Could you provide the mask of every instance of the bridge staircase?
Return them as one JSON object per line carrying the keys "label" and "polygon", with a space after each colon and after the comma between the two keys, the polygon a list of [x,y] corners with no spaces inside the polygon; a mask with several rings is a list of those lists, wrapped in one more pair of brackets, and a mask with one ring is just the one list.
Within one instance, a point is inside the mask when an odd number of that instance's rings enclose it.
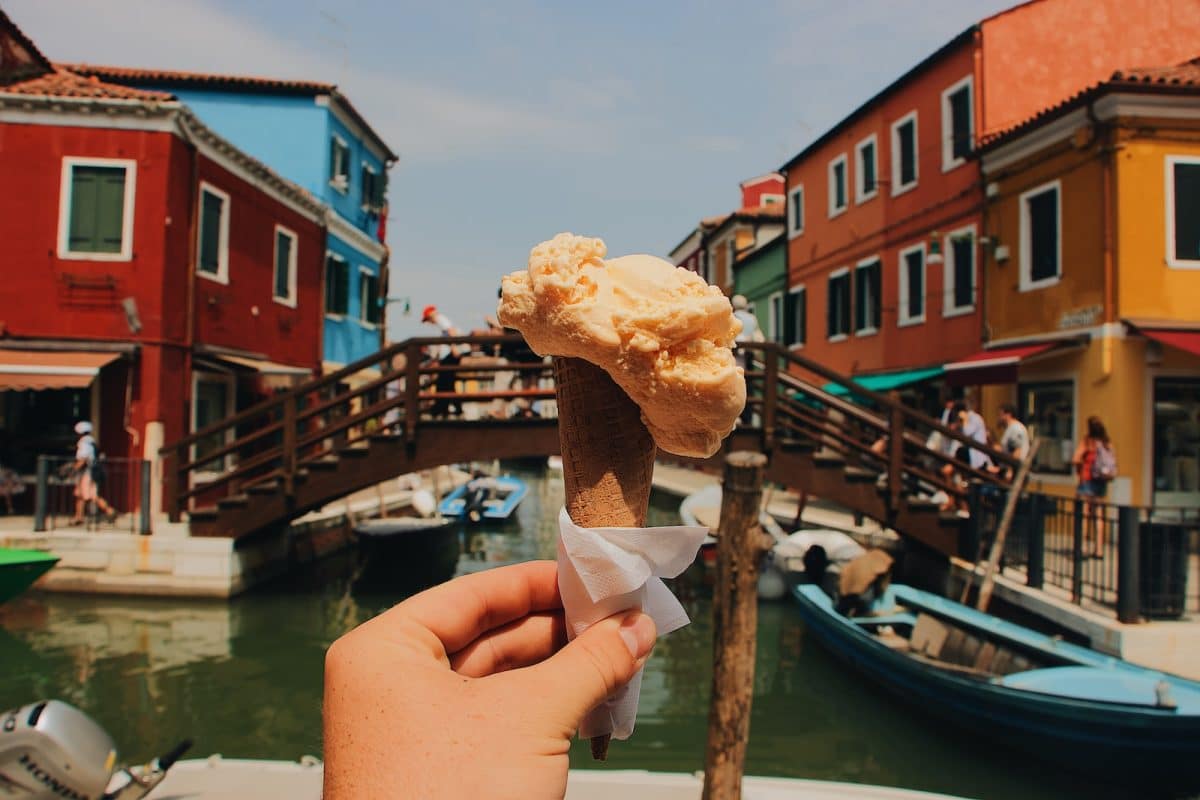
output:
{"label": "bridge staircase", "polygon": [[[514,337],[412,338],[260,403],[162,448],[167,511],[174,522],[187,518],[192,535],[241,538],[283,524],[339,498],[402,474],[451,463],[554,455],[559,451],[550,360],[513,363],[492,355],[521,341]],[[748,405],[746,419],[727,440],[724,449],[753,449],[769,455],[768,480],[832,501],[884,524],[942,554],[957,553],[963,521],[928,498],[939,489],[953,500],[965,499],[965,482],[943,478],[940,466],[953,462],[960,476],[978,483],[1000,485],[1002,478],[955,461],[928,443],[934,433],[970,447],[978,445],[905,405],[894,395],[884,396],[774,343],[754,343],[747,375]],[[443,364],[429,358],[448,346],[472,351],[457,364]],[[721,455],[701,461],[661,456],[720,474]],[[1016,464],[1003,454],[988,453],[1002,468]]]}

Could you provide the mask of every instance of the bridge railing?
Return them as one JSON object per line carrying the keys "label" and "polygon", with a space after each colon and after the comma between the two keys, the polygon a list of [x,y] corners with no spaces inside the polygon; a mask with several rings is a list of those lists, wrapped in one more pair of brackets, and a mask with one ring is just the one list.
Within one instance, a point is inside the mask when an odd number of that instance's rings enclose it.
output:
{"label": "bridge railing", "polygon": [[[334,372],[277,395],[197,431],[163,448],[166,505],[173,521],[189,509],[216,504],[223,497],[239,494],[256,484],[277,480],[288,497],[293,495],[297,479],[316,462],[360,445],[373,436],[397,436],[414,443],[421,425],[434,420],[556,415],[551,364],[528,351],[519,335],[414,338],[397,343]],[[902,495],[942,490],[956,502],[965,496],[967,480],[1003,485],[1003,472],[1016,466],[1015,460],[1002,453],[987,451],[995,470],[975,469],[948,453],[952,448],[929,447],[931,436],[971,449],[984,449],[979,443],[904,405],[895,395],[882,395],[774,343],[747,343],[748,425],[760,430],[762,448],[769,453],[780,443],[801,442],[844,459],[846,464],[885,476],[890,509],[898,509]],[[941,467],[952,465],[954,477],[946,477]],[[842,387],[841,394],[827,390],[834,385]]]}
{"label": "bridge railing", "polygon": [[[1019,464],[1018,460],[904,404],[896,393],[882,394],[774,342],[739,344],[752,353],[747,370],[748,407],[760,417],[764,449],[769,452],[781,443],[793,442],[813,446],[818,452],[839,457],[849,466],[875,473],[886,488],[889,510],[898,511],[903,497],[921,494],[930,497],[945,492],[947,505],[965,504],[970,483],[1003,487]],[[975,451],[987,457],[978,468],[972,466],[966,454]]]}
{"label": "bridge railing", "polygon": [[170,518],[177,521],[187,509],[213,505],[223,497],[239,494],[257,484],[280,480],[285,494],[292,495],[297,478],[313,463],[361,445],[371,436],[399,436],[412,441],[422,420],[488,418],[556,414],[551,364],[526,350],[520,336],[475,336],[416,338],[397,343],[336,371],[258,403],[160,449],[164,464],[165,500]]}

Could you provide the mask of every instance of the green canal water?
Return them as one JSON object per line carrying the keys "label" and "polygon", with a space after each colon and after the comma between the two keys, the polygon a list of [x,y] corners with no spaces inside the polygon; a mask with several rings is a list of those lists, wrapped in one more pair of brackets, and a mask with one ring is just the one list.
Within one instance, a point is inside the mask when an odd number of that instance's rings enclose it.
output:
{"label": "green canal water", "polygon": [[[362,589],[354,554],[346,554],[225,603],[32,594],[0,608],[0,710],[50,696],[65,699],[96,717],[116,739],[126,760],[146,759],[186,737],[196,740],[192,755],[294,759],[306,753],[319,755],[323,654],[340,634],[406,597],[412,588]],[[1130,795],[995,746],[965,730],[948,731],[847,673],[811,640],[787,601],[760,606],[757,667],[747,769],[750,774],[816,778],[897,786],[978,798],[1124,798]],[[690,772],[702,769],[711,671],[710,593],[695,569],[672,583],[694,623],[660,641],[646,669],[636,732],[631,740],[612,744],[610,767]],[[513,561],[554,557],[555,515],[562,502],[562,480],[522,471],[532,489],[513,522],[460,537],[437,570],[462,573]],[[677,524],[677,499],[655,495],[649,524]],[[580,741],[571,753],[573,767],[593,768],[586,743]]]}

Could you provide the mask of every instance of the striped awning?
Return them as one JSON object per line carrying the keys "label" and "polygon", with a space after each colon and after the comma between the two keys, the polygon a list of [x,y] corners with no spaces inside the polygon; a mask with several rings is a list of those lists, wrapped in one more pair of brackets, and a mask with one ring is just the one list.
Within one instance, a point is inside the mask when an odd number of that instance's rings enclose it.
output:
{"label": "striped awning", "polygon": [[85,388],[90,386],[102,368],[121,357],[118,352],[0,350],[0,390],[34,390],[76,388]]}

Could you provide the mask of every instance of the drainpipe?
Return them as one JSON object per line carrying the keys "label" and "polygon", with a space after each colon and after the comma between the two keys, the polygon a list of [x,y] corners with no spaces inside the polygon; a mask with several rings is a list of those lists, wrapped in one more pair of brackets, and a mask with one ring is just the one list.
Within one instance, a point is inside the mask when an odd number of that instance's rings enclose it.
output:
{"label": "drainpipe", "polygon": [[1112,132],[1103,129],[1094,111],[1094,101],[1087,104],[1087,116],[1094,132],[1095,141],[1100,155],[1102,187],[1102,231],[1104,290],[1104,301],[1102,335],[1102,375],[1105,380],[1111,377],[1113,370],[1113,348],[1112,327],[1115,323],[1115,274],[1113,234],[1113,167],[1112,160],[1115,156],[1116,144],[1105,141]]}

